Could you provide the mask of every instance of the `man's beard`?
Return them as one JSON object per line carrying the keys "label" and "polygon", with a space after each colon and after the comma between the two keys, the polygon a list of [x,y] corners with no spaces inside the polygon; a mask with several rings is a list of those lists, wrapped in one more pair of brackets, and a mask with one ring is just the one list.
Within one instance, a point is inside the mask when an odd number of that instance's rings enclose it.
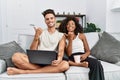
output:
{"label": "man's beard", "polygon": [[49,23],[48,26],[50,27],[54,27],[55,25],[55,23]]}

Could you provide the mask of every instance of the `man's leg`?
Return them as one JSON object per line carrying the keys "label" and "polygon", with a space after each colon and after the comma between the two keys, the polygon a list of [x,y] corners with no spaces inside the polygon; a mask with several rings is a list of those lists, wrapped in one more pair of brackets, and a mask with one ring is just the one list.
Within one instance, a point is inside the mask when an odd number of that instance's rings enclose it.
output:
{"label": "man's leg", "polygon": [[20,69],[25,69],[23,70],[28,69],[26,70],[31,69],[35,69],[40,68],[40,66],[33,64],[30,63],[27,55],[23,53],[18,53],[20,52],[16,53],[12,56],[12,61],[16,67]]}
{"label": "man's leg", "polygon": [[57,73],[65,71],[69,69],[69,65],[67,61],[63,61],[57,66],[46,66],[41,68],[41,67],[37,69],[31,70],[25,70],[14,68],[9,69],[7,73],[10,75],[17,74],[24,74],[37,73]]}

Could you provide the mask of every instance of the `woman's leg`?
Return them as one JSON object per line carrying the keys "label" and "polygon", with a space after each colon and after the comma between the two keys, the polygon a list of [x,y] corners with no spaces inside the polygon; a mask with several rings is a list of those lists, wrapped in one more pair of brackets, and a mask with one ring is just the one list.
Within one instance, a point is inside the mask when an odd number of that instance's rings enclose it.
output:
{"label": "woman's leg", "polygon": [[89,80],[105,80],[104,75],[104,71],[102,66],[100,62],[101,61],[99,61],[96,59],[88,57],[85,61],[89,62],[88,63],[88,67],[90,68],[89,76]]}
{"label": "woman's leg", "polygon": [[[71,67],[72,66],[77,66],[84,67],[88,67],[88,63],[89,64],[87,61],[83,61],[79,63],[75,63],[74,56],[77,55],[81,55],[81,53],[76,53],[72,54],[69,58],[69,61],[68,61]],[[82,52],[82,54],[83,54],[83,53]]]}

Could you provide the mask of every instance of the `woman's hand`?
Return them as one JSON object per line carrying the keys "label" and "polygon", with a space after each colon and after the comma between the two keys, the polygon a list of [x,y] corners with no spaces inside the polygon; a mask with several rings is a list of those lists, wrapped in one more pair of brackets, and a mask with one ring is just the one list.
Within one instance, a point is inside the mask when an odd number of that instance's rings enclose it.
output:
{"label": "woman's hand", "polygon": [[84,60],[88,57],[86,54],[82,54],[80,58],[82,62]]}
{"label": "woman's hand", "polygon": [[67,40],[73,40],[74,38],[74,33],[72,32],[68,32],[67,38],[69,39]]}

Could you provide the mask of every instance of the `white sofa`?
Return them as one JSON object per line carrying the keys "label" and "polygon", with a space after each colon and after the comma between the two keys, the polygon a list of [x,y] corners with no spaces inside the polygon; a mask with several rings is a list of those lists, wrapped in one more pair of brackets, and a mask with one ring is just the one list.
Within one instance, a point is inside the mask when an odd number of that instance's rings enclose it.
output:
{"label": "white sofa", "polygon": [[[4,60],[0,60],[0,72],[1,72],[0,76],[0,80],[89,80],[88,77],[89,68],[80,67],[70,66],[69,70],[65,71],[67,72],[61,73],[45,73],[31,74],[27,74],[11,75],[7,75],[6,72],[4,72],[6,69],[6,64]],[[101,63],[103,66],[104,70],[105,80],[120,80],[120,66],[119,66],[116,64],[109,63],[104,61],[101,61]],[[31,35],[24,34],[20,34],[19,36],[18,43],[24,50],[28,49],[33,38],[33,36]],[[89,46],[90,44],[90,49],[94,46],[99,39],[99,33],[93,32],[91,33],[87,33],[85,34],[87,38],[88,42]],[[120,39],[120,33],[112,33],[112,35],[116,37],[119,41]],[[91,57],[93,57],[92,55]]]}

